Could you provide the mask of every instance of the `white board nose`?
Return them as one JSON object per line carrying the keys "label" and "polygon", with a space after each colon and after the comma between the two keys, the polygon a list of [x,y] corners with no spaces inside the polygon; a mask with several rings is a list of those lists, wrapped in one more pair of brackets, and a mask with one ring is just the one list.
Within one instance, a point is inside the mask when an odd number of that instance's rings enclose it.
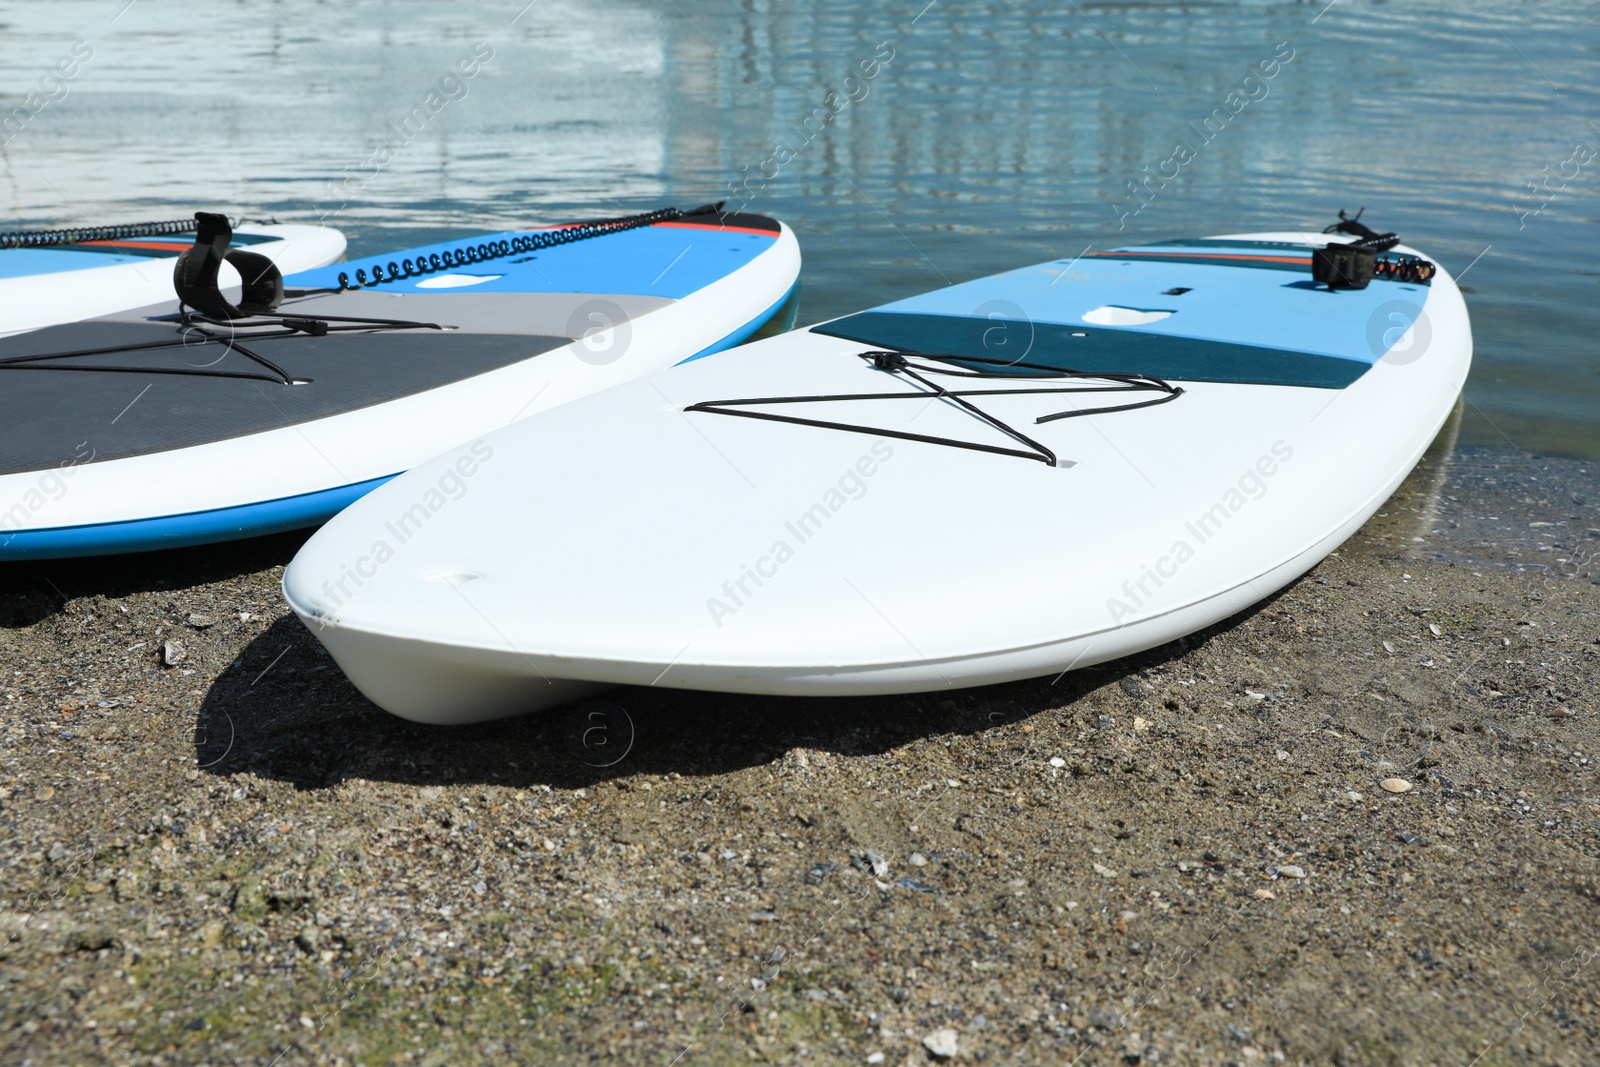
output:
{"label": "white board nose", "polygon": [[1106,305],[1094,309],[1084,314],[1081,319],[1092,324],[1106,326],[1132,326],[1149,324],[1169,317],[1175,313],[1169,310],[1146,310],[1110,305]]}

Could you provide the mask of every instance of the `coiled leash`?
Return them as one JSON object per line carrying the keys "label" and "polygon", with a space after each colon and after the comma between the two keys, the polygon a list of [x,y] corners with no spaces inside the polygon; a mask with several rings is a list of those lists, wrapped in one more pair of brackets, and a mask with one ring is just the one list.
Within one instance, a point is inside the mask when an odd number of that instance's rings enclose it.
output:
{"label": "coiled leash", "polygon": [[1348,243],[1329,243],[1325,248],[1313,249],[1312,272],[1314,281],[1326,284],[1330,290],[1363,289],[1375,278],[1425,285],[1438,273],[1436,265],[1418,256],[1405,253],[1385,254],[1401,240],[1394,232],[1380,234],[1359,221],[1364,207],[1352,218],[1341,209],[1339,214],[1340,221],[1322,231],[1327,234],[1337,233],[1358,237],[1356,241]]}
{"label": "coiled leash", "polygon": [[497,240],[459,247],[387,264],[387,275],[383,264],[373,265],[371,278],[363,269],[356,269],[353,282],[347,272],[339,273],[339,291],[350,291],[425,275],[625,231],[664,222],[704,215],[721,215],[725,200],[684,211],[671,207],[637,215],[592,221],[516,236],[508,240]]}
{"label": "coiled leash", "polygon": [[0,233],[0,249],[21,248],[36,248],[187,233],[195,230],[197,224],[192,218],[70,229],[35,231],[23,231]]}

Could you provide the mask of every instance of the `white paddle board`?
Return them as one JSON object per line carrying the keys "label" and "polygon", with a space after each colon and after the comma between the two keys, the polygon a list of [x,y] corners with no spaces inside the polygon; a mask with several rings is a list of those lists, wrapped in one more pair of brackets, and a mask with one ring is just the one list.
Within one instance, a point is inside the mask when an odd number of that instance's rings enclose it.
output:
{"label": "white paddle board", "polygon": [[[193,220],[176,220],[162,223],[86,228],[82,230],[0,234],[0,336],[155,305],[171,298],[174,260],[192,243]],[[286,275],[336,262],[345,253],[346,239],[338,230],[321,226],[243,223],[234,229],[233,246],[266,256]],[[240,279],[231,266],[224,269],[223,282],[236,287]]]}
{"label": "white paddle board", "polygon": [[1351,535],[1404,480],[1452,408],[1471,363],[1470,323],[1459,289],[1444,270],[1423,281],[1414,250],[1400,247],[1378,259],[1404,271],[1336,292],[1311,279],[1312,250],[1330,238],[1306,233],[1249,233],[1092,253],[953,286],[674,368],[463,443],[362,499],[309,539],[283,577],[287,600],[367,697],[397,715],[430,723],[470,722],[550,707],[605,685],[625,684],[782,695],[861,695],[973,686],[1058,673],[1150,648],[1223,620],[1295,580]]}

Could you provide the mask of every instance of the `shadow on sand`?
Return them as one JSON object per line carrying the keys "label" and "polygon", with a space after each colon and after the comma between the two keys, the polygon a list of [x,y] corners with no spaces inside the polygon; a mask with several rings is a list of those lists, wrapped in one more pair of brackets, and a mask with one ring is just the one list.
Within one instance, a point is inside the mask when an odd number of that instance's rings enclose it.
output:
{"label": "shadow on sand", "polygon": [[1196,651],[1276,600],[1275,596],[1207,630],[1133,656],[1051,677],[1006,684],[917,694],[850,698],[769,697],[658,688],[618,687],[591,701],[521,717],[465,726],[429,726],[402,720],[374,706],[349,683],[309,630],[292,616],[281,619],[252,642],[206,694],[195,728],[196,759],[207,774],[248,772],[311,790],[354,778],[424,785],[478,783],[518,787],[541,785],[569,789],[637,775],[717,775],[768,762],[796,746],[847,755],[882,753],[922,737],[948,733],[972,734],[1072,705],[1087,693],[1109,684],[1121,684],[1130,695],[1142,693],[1139,675]]}

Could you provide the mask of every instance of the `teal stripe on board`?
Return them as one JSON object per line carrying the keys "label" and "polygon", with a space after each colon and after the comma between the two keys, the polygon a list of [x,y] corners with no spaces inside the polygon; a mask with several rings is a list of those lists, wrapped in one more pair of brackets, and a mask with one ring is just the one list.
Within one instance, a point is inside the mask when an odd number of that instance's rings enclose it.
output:
{"label": "teal stripe on board", "polygon": [[857,341],[866,345],[909,352],[1000,358],[1088,372],[1136,373],[1182,381],[1340,389],[1356,381],[1370,366],[1366,362],[1323,355],[1175,336],[1083,326],[1014,322],[998,335],[994,319],[865,311],[812,328],[813,332]]}

